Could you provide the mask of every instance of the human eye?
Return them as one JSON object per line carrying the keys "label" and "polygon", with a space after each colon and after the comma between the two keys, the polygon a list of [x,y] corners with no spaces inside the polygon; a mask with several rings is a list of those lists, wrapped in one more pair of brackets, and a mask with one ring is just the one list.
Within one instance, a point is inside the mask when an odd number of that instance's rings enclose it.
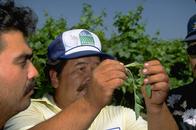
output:
{"label": "human eye", "polygon": [[82,65],[78,67],[78,70],[81,72],[85,72],[86,68],[86,66],[84,65]]}
{"label": "human eye", "polygon": [[21,67],[21,68],[25,68],[28,64],[30,61],[31,63],[31,59],[29,58],[25,58],[23,59],[19,62],[19,63]]}
{"label": "human eye", "polygon": [[29,55],[24,55],[22,56],[17,58],[15,63],[19,65],[22,69],[26,67],[27,66],[30,61],[31,63],[31,57],[33,56]]}
{"label": "human eye", "polygon": [[21,68],[25,68],[25,67],[27,64],[27,60],[22,60],[20,63]]}
{"label": "human eye", "polygon": [[85,72],[87,68],[87,64],[82,62],[77,64],[76,65],[76,71],[80,73],[84,73]]}

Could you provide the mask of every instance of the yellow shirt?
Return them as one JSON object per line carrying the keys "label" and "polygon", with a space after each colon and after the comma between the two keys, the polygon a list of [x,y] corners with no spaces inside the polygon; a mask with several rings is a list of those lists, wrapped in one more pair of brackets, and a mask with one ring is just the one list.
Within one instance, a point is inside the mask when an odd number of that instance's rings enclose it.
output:
{"label": "yellow shirt", "polygon": [[[147,130],[147,122],[140,117],[136,120],[135,113],[132,109],[126,108],[122,106],[105,106],[97,116],[91,125],[88,130]],[[40,99],[32,99],[32,102],[30,106],[25,111],[21,112],[10,119],[6,124],[4,129],[7,130],[26,130],[34,126],[39,123],[48,119],[52,117],[62,110],[56,106],[52,97],[52,96],[47,95]]]}

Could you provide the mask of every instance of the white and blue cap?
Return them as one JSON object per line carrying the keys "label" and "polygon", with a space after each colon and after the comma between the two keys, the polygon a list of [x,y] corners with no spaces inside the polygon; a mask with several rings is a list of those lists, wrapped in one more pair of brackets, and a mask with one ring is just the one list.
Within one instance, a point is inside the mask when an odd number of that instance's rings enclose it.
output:
{"label": "white and blue cap", "polygon": [[61,35],[57,36],[57,38],[53,41],[51,43],[48,48],[48,60],[52,61],[61,60],[66,60],[83,57],[90,56],[98,56],[102,58],[103,59],[113,59],[115,58],[110,55],[106,54],[101,51],[101,43],[97,35],[87,30],[83,29],[73,29],[75,30],[71,30],[63,32]]}
{"label": "white and blue cap", "polygon": [[196,41],[196,14],[194,14],[189,20],[187,26],[187,35],[185,39],[183,40],[186,42],[191,42]]}

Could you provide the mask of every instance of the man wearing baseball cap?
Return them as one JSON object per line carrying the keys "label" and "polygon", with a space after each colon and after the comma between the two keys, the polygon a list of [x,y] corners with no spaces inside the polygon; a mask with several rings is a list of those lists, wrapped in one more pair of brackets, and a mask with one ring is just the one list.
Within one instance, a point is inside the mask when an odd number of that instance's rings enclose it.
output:
{"label": "man wearing baseball cap", "polygon": [[[148,98],[143,90],[143,92],[146,102],[147,111],[149,126],[147,126],[147,122],[140,117],[136,120],[135,112],[131,109],[120,106],[107,106],[111,99],[113,91],[121,85],[126,79],[126,72],[123,64],[118,61],[112,56],[106,54],[101,51],[101,43],[96,34],[84,29],[75,29],[66,31],[59,35],[48,47],[47,73],[50,82],[54,89],[54,95],[46,94],[42,99],[34,99],[29,107],[26,111],[22,112],[10,119],[5,128],[5,129],[14,130],[18,129],[23,130],[28,129],[38,124],[50,119],[52,124],[52,117],[58,116],[61,111],[71,105],[78,100],[82,98],[89,103],[83,105],[88,105],[99,111],[93,121],[88,130],[147,130],[148,128],[151,130],[170,130],[168,129],[174,130],[175,122],[167,109],[164,101],[167,95],[168,87],[168,77],[159,61],[155,60],[145,63],[143,73],[148,76],[144,81],[144,85],[149,84],[153,85],[151,98]],[[53,124],[56,130],[61,129],[61,124],[64,124],[63,120],[59,120],[58,124]],[[72,123],[73,126],[78,125],[78,121],[84,120],[83,116],[77,118],[79,119]],[[164,122],[165,119],[169,122]]]}
{"label": "man wearing baseball cap", "polygon": [[184,40],[187,44],[187,52],[192,69],[193,75],[193,79],[192,83],[179,87],[171,91],[169,94],[167,102],[168,102],[168,106],[174,117],[180,129],[181,130],[195,130],[196,128],[196,100],[195,102],[196,96],[196,72],[196,14],[189,19],[187,26],[187,35]]}

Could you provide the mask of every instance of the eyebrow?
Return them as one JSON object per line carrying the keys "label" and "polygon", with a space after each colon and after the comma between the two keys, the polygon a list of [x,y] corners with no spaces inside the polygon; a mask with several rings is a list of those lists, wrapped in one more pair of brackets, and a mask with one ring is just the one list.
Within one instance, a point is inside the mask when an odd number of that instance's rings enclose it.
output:
{"label": "eyebrow", "polygon": [[27,59],[31,59],[33,55],[32,53],[24,53],[16,57],[15,58],[13,62],[15,63],[20,60]]}
{"label": "eyebrow", "polygon": [[[78,62],[74,64],[76,66],[85,65],[88,64],[92,64],[84,61],[78,61]],[[102,62],[98,61],[96,62],[93,63],[95,64],[100,64]]]}
{"label": "eyebrow", "polygon": [[74,64],[76,66],[87,64],[89,63],[82,61],[80,61]]}

